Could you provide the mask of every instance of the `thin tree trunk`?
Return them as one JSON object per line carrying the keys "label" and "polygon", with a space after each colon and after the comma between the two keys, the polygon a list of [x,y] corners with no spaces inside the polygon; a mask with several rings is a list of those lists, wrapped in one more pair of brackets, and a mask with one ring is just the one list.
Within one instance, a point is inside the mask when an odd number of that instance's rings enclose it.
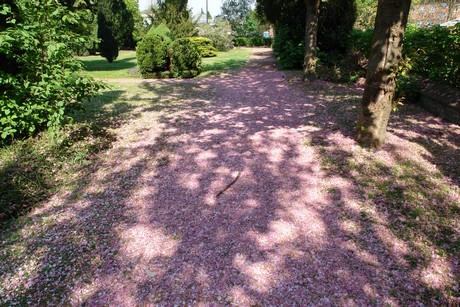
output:
{"label": "thin tree trunk", "polygon": [[366,83],[362,101],[362,109],[358,123],[358,133],[357,140],[362,146],[376,148],[385,142],[386,130],[392,106],[396,84],[396,78],[397,70],[402,58],[401,52],[404,34],[411,2],[411,0],[379,0],[371,51],[366,77]]}
{"label": "thin tree trunk", "polygon": [[316,55],[317,40],[318,24],[319,11],[320,5],[321,0],[305,0],[306,10],[306,18],[305,41],[305,50],[303,68],[303,80],[309,79],[310,80],[316,77],[316,64],[317,60]]}

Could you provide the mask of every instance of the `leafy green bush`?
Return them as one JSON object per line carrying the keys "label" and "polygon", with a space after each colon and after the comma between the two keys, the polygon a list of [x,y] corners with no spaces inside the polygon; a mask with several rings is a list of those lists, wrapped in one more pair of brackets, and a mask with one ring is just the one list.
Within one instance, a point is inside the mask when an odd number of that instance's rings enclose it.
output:
{"label": "leafy green bush", "polygon": [[233,41],[234,45],[235,46],[257,47],[264,46],[265,44],[265,39],[261,36],[256,36],[254,37],[235,37]]}
{"label": "leafy green bush", "polygon": [[1,136],[2,140],[29,136],[46,127],[54,134],[68,118],[67,112],[71,109],[80,106],[82,101],[94,95],[103,85],[79,74],[82,69],[82,64],[72,56],[72,52],[83,46],[86,42],[86,36],[71,31],[73,25],[88,24],[87,12],[83,11],[71,12],[56,1],[47,1],[31,0],[26,2],[17,1],[18,10],[17,14],[12,14],[11,7],[5,4],[0,6],[0,13],[7,21],[7,25],[0,33],[0,54],[18,65],[14,71],[0,69],[0,124]]}
{"label": "leafy green bush", "polygon": [[197,47],[200,52],[202,57],[213,57],[217,56],[218,52],[218,51],[212,44],[212,40],[208,38],[204,37],[190,37],[189,39],[193,45],[194,44]]}
{"label": "leafy green bush", "polygon": [[[411,63],[411,67],[406,72],[411,75],[415,74],[437,82],[459,87],[460,81],[460,23],[452,27],[444,27],[436,26],[429,28],[418,28],[415,26],[408,26],[404,39],[403,50],[403,56],[405,60]],[[350,45],[351,51],[357,51],[367,58],[368,58],[372,40],[373,31],[369,30],[365,31],[355,30],[351,35]],[[406,84],[411,78],[400,82]]]}
{"label": "leafy green bush", "polygon": [[400,76],[397,81],[396,86],[395,100],[399,101],[403,100],[410,103],[415,103],[419,100],[421,85],[420,79],[410,75]]}
{"label": "leafy green bush", "polygon": [[173,77],[192,78],[198,75],[201,71],[201,55],[199,49],[188,39],[185,38],[181,39],[176,39],[173,44],[171,50],[172,48],[171,60]]}
{"label": "leafy green bush", "polygon": [[249,46],[250,43],[249,38],[245,37],[236,37],[233,39],[233,43],[235,47],[245,46]]}
{"label": "leafy green bush", "polygon": [[322,80],[340,83],[350,83],[356,81],[360,77],[364,77],[366,71],[360,64],[361,55],[357,52],[351,52],[345,55],[338,53],[332,53],[318,52],[318,60],[316,70],[317,77]]}
{"label": "leafy green bush", "polygon": [[295,33],[292,33],[288,27],[279,27],[273,43],[273,49],[277,59],[279,63],[283,69],[287,69],[302,68],[304,52],[304,44],[296,42],[298,41],[295,37]]}
{"label": "leafy green bush", "polygon": [[411,72],[438,82],[453,86],[460,87],[460,24],[450,27],[444,27],[436,26],[428,28],[417,28],[413,26],[407,29],[403,47],[403,55],[411,60],[412,68]]}
{"label": "leafy green bush", "polygon": [[170,65],[170,61],[169,57],[168,50],[170,44],[165,37],[157,34],[148,33],[138,44],[136,53],[138,65],[143,78],[148,78],[165,77],[170,75],[164,73],[169,71]]}
{"label": "leafy green bush", "polygon": [[226,51],[232,48],[232,39],[231,35],[232,30],[229,22],[224,20],[217,19],[214,25],[207,24],[203,24],[199,26],[198,31],[198,35],[202,37],[206,37],[212,40],[212,43],[215,48],[220,51]]}
{"label": "leafy green bush", "polygon": [[370,51],[373,37],[373,29],[368,29],[364,31],[355,29],[351,32],[349,42],[349,50],[352,52],[360,52],[364,57],[368,58],[369,56]]}
{"label": "leafy green bush", "polygon": [[173,35],[171,31],[167,26],[166,24],[162,23],[158,25],[158,26],[150,28],[150,29],[146,35],[149,36],[154,35],[158,35],[164,38],[164,40],[168,43],[172,43],[173,39],[174,39]]}

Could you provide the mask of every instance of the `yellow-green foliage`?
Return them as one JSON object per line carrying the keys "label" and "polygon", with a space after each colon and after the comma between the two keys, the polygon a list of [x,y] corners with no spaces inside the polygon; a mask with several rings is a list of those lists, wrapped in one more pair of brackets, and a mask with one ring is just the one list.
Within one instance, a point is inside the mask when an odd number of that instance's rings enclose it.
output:
{"label": "yellow-green foliage", "polygon": [[204,37],[190,37],[189,39],[191,43],[197,47],[200,52],[202,57],[213,57],[217,56],[218,52],[218,51],[212,44],[212,40],[208,38]]}

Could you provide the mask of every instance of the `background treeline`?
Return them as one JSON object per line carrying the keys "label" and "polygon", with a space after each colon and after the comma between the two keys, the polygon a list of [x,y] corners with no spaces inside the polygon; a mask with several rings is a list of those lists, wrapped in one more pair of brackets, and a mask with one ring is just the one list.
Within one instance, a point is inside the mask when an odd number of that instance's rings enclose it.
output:
{"label": "background treeline", "polygon": [[[318,57],[317,70],[318,78],[329,81],[340,82],[352,82],[360,77],[364,77],[370,51],[377,5],[377,1],[365,0],[331,0],[321,3],[318,33]],[[417,78],[428,78],[433,81],[458,87],[460,83],[460,25],[449,27],[434,26],[427,28],[421,28],[410,24],[407,29],[403,47],[404,60],[401,69],[405,72],[402,81],[406,82],[410,79]],[[298,69],[302,68],[304,53],[305,3],[299,0],[279,1],[258,0],[257,11],[261,17],[266,19],[275,26],[276,34],[273,44],[274,51],[281,67],[285,69]]]}

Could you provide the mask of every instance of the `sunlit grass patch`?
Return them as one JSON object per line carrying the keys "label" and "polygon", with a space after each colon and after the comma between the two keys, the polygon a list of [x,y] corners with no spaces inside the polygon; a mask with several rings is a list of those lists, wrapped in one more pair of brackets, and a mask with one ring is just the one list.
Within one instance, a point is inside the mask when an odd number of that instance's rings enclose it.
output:
{"label": "sunlit grass patch", "polygon": [[226,52],[219,52],[217,57],[208,58],[204,58],[202,66],[202,72],[198,77],[206,77],[217,74],[222,73],[226,73],[244,66],[249,59],[251,55],[250,49],[242,48],[235,48]]}
{"label": "sunlit grass patch", "polygon": [[[79,57],[79,58],[83,63],[88,74],[95,78],[109,79],[124,78],[129,78],[140,79],[141,77],[137,67],[136,52],[134,51],[120,51],[119,57],[112,63],[108,63],[105,58],[98,55]],[[199,77],[206,77],[223,73],[228,73],[244,66],[250,58],[251,53],[250,49],[244,48],[235,48],[225,52],[219,52],[216,57],[208,58],[203,58],[202,63],[202,71]]]}
{"label": "sunlit grass patch", "polygon": [[140,78],[140,74],[137,69],[136,51],[120,51],[118,58],[112,63],[108,63],[107,60],[99,55],[96,55],[80,57],[79,58],[83,63],[85,68],[89,75],[95,78]]}

